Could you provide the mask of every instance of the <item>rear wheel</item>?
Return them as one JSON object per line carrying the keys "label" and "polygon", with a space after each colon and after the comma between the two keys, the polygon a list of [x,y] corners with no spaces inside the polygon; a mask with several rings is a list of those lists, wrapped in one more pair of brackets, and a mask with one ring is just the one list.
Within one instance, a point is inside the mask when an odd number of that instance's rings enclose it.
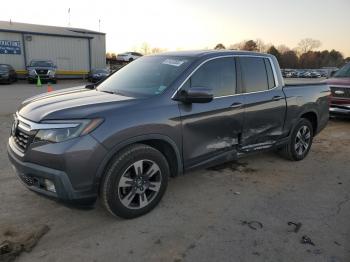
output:
{"label": "rear wheel", "polygon": [[302,118],[304,119],[300,119],[298,123],[292,132],[290,140],[280,151],[283,156],[290,160],[299,161],[305,158],[309,152],[313,141],[313,129],[312,125],[309,120]]}
{"label": "rear wheel", "polygon": [[146,145],[140,144],[135,144],[125,149],[116,155],[106,172],[102,181],[100,192],[102,201],[105,207],[111,214],[125,218],[134,218],[145,214],[150,211],[158,204],[165,192],[170,171],[166,158],[156,149]]}

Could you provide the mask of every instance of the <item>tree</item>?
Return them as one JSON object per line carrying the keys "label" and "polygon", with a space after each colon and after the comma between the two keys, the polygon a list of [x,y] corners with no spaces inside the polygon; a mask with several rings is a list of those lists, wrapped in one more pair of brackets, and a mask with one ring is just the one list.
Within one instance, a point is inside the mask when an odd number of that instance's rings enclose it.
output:
{"label": "tree", "polygon": [[221,43],[220,43],[216,45],[214,49],[217,50],[219,50],[226,49],[224,45]]}
{"label": "tree", "polygon": [[265,44],[263,40],[259,39],[256,39],[255,44],[256,42],[257,47],[257,51],[260,52],[268,52],[266,51],[270,48],[270,44]]}
{"label": "tree", "polygon": [[231,50],[242,50],[246,42],[247,41],[244,41],[240,42],[230,45],[229,48]]}
{"label": "tree", "polygon": [[148,43],[144,42],[141,46],[140,48],[141,52],[141,53],[145,55],[150,54],[151,50],[151,49]]}
{"label": "tree", "polygon": [[340,52],[333,49],[329,52],[330,60],[330,65],[328,66],[333,66],[338,67],[342,66],[344,62],[344,58],[342,54]]}
{"label": "tree", "polygon": [[151,53],[154,54],[161,53],[166,51],[166,49],[162,48],[155,47],[151,49]]}
{"label": "tree", "polygon": [[246,41],[242,49],[248,51],[257,51],[258,49],[256,42],[253,40],[250,40]]}
{"label": "tree", "polygon": [[299,66],[299,60],[297,55],[295,51],[291,50],[290,50],[281,54],[281,59],[280,66],[283,68],[298,68]]}
{"label": "tree", "polygon": [[281,65],[281,55],[279,51],[274,47],[276,46],[271,46],[267,51],[267,53],[275,56]]}
{"label": "tree", "polygon": [[277,46],[277,49],[281,54],[286,53],[286,52],[292,50],[287,46],[282,44],[282,45]]}
{"label": "tree", "polygon": [[348,58],[344,58],[346,59],[344,60],[346,63],[350,62],[350,57],[346,57]]}
{"label": "tree", "polygon": [[111,53],[107,52],[106,54],[106,58],[109,59],[111,59],[112,55],[111,57]]}
{"label": "tree", "polygon": [[114,53],[111,53],[111,57],[112,59],[116,59],[117,57],[118,56]]}
{"label": "tree", "polygon": [[304,38],[306,39],[302,39],[298,44],[298,49],[301,55],[302,54],[303,54],[318,48],[321,46],[321,42],[318,40],[313,39],[309,38]]}

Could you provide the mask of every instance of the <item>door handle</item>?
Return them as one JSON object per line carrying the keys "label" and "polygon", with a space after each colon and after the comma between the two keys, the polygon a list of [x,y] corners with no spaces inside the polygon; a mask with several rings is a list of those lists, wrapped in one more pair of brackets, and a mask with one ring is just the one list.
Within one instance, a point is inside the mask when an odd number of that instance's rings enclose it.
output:
{"label": "door handle", "polygon": [[281,96],[275,96],[271,99],[274,101],[278,101],[284,98]]}
{"label": "door handle", "polygon": [[244,103],[237,102],[235,102],[229,107],[234,108],[241,108],[243,104]]}

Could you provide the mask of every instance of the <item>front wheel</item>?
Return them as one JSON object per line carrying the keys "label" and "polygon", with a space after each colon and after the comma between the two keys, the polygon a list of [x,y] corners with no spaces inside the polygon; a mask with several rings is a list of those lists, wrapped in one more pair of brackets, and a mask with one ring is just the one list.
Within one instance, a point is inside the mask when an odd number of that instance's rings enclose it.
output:
{"label": "front wheel", "polygon": [[160,201],[166,190],[170,171],[168,163],[163,154],[154,148],[143,144],[135,144],[123,150],[115,156],[105,174],[101,184],[100,193],[103,204],[110,213],[117,216],[125,218],[134,218],[145,214],[153,209]]}
{"label": "front wheel", "polygon": [[313,141],[313,126],[309,120],[302,118],[304,119],[300,119],[298,123],[294,129],[291,135],[290,140],[280,151],[283,156],[290,160],[299,161],[305,158],[309,152]]}

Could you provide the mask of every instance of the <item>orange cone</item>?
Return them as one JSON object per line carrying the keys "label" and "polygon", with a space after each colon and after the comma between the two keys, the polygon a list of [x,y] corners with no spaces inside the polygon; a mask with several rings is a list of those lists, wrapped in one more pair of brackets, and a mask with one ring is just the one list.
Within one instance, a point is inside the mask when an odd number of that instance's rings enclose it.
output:
{"label": "orange cone", "polygon": [[48,83],[47,92],[52,92],[53,90],[52,85],[51,87],[50,83]]}

